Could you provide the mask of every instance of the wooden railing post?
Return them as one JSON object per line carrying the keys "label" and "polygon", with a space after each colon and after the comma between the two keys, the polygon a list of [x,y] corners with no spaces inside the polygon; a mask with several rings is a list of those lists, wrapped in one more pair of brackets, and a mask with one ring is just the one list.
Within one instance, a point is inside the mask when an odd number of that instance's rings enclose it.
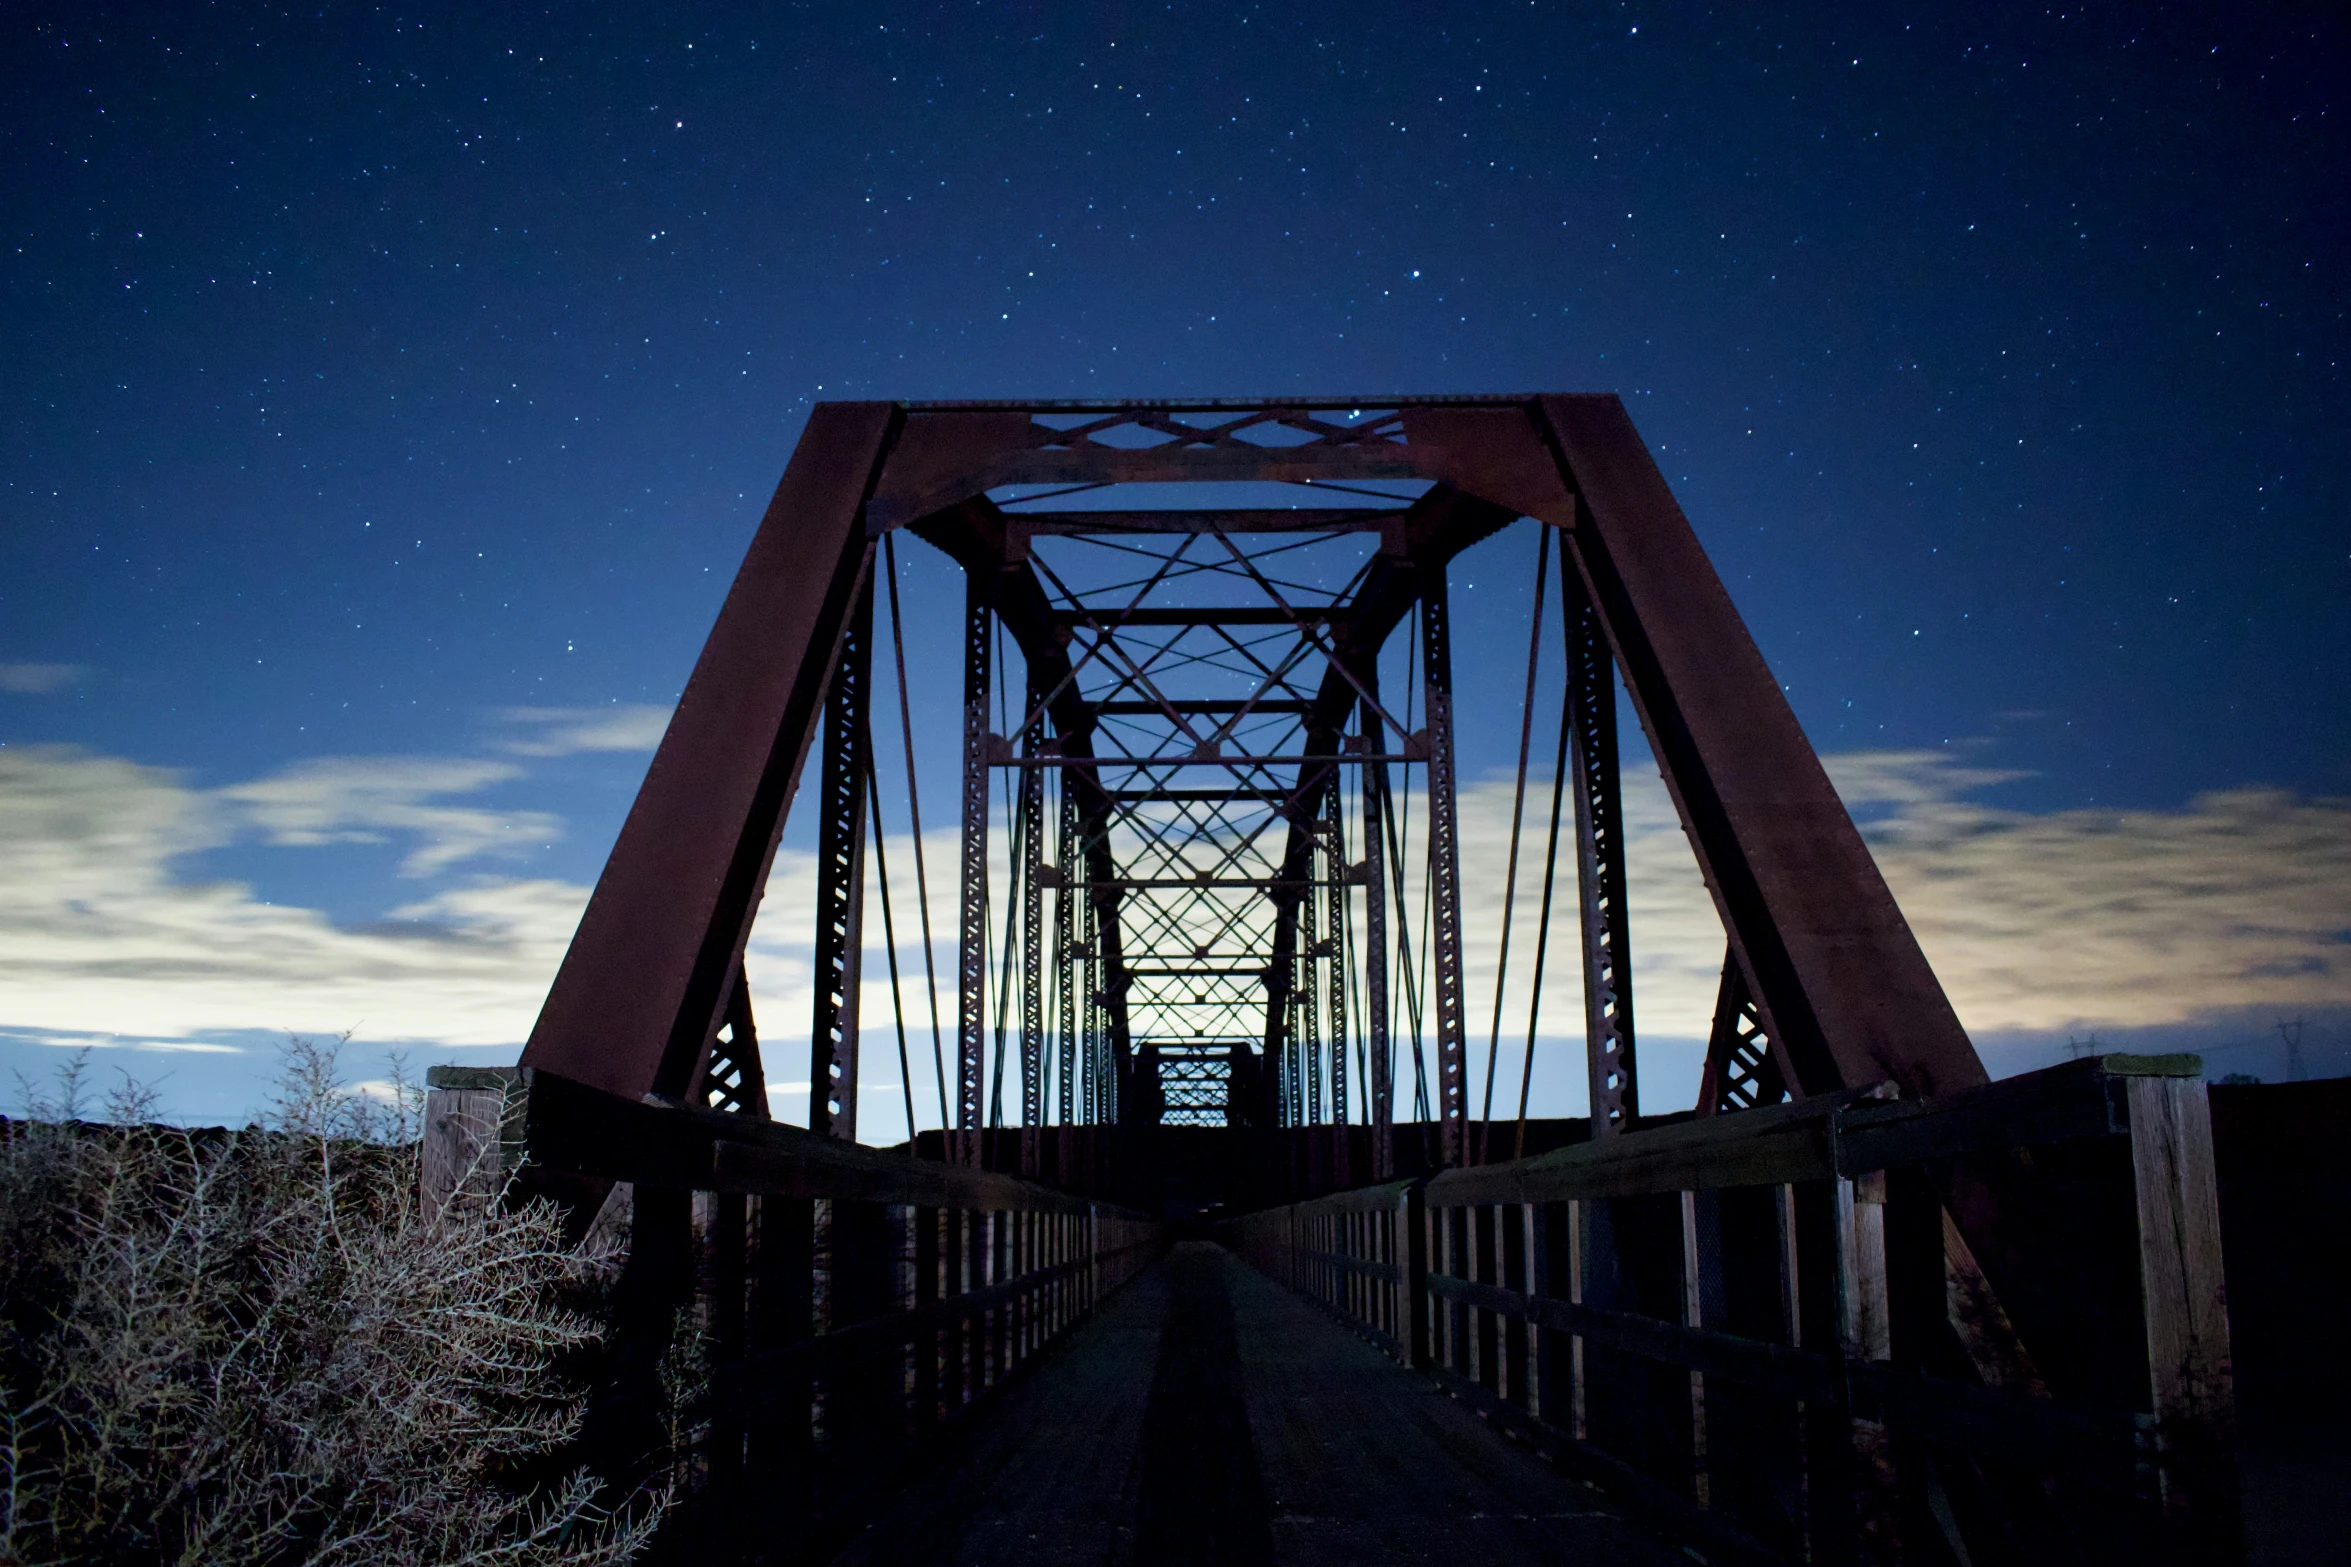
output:
{"label": "wooden railing post", "polygon": [[[710,1291],[709,1318],[710,1354],[720,1362],[739,1360],[746,1354],[748,1341],[749,1275],[748,1199],[741,1193],[718,1192],[707,1194],[704,1233]],[[741,1494],[746,1444],[745,1401],[732,1395],[714,1399],[709,1444],[713,1484],[734,1504]]]}
{"label": "wooden railing post", "polygon": [[[1849,1362],[1881,1363],[1892,1360],[1890,1298],[1885,1237],[1886,1176],[1880,1171],[1838,1181],[1836,1188],[1841,1349]],[[1899,1490],[1892,1436],[1877,1420],[1854,1417],[1850,1426],[1856,1559],[1868,1564],[1892,1564],[1901,1561]]]}
{"label": "wooden railing post", "polygon": [[[1704,1315],[1699,1212],[1700,1194],[1686,1189],[1679,1193],[1682,1295],[1681,1312],[1684,1327],[1701,1331],[1708,1325]],[[1699,1509],[1709,1508],[1712,1503],[1705,1373],[1694,1368],[1688,1372],[1689,1433],[1692,1497]]]}
{"label": "wooden railing post", "polygon": [[[941,1373],[951,1362],[949,1343],[952,1329],[943,1318],[933,1315],[917,1335],[912,1397],[914,1422],[917,1433],[928,1430],[940,1417]],[[941,1287],[943,1210],[926,1206],[912,1209],[913,1252],[912,1308],[918,1312],[934,1311],[942,1297]]]}
{"label": "wooden railing post", "polygon": [[1430,1263],[1428,1252],[1428,1224],[1424,1188],[1416,1182],[1407,1192],[1400,1216],[1403,1238],[1400,1258],[1402,1303],[1408,1362],[1416,1368],[1427,1368],[1434,1362],[1427,1279]]}
{"label": "wooden railing post", "polygon": [[[753,1199],[754,1248],[750,1260],[752,1290],[745,1347],[754,1356],[807,1342],[814,1335],[814,1201],[806,1198],[764,1194]],[[808,1454],[812,1441],[813,1388],[806,1374],[789,1372],[758,1387],[746,1415],[746,1470],[751,1473],[781,1477],[783,1495],[770,1498],[770,1512],[788,1517],[797,1489],[806,1483]]]}
{"label": "wooden railing post", "polygon": [[[1549,1219],[1545,1204],[1530,1202],[1523,1204],[1525,1292],[1531,1302],[1549,1296],[1552,1290]],[[1537,1419],[1558,1425],[1552,1394],[1551,1333],[1536,1320],[1530,1320],[1526,1329],[1527,1382],[1526,1401],[1529,1412]]]}
{"label": "wooden railing post", "polygon": [[440,1065],[428,1068],[420,1156],[420,1195],[424,1213],[437,1216],[452,1200],[495,1201],[520,1165],[525,1094],[523,1073],[517,1067],[481,1068]]}
{"label": "wooden railing post", "polygon": [[2200,1077],[2132,1076],[2126,1087],[2139,1236],[2140,1270],[2162,1507],[2178,1559],[2205,1562],[2241,1561],[2244,1552],[2237,1476],[2231,1357],[2216,1178],[2207,1091]]}
{"label": "wooden railing post", "polygon": [[[1572,1306],[1581,1306],[1585,1299],[1587,1229],[1585,1200],[1572,1197],[1566,1201],[1569,1280],[1568,1298]],[[1570,1336],[1569,1378],[1570,1406],[1570,1434],[1578,1443],[1588,1440],[1588,1392],[1585,1341],[1581,1333]]]}

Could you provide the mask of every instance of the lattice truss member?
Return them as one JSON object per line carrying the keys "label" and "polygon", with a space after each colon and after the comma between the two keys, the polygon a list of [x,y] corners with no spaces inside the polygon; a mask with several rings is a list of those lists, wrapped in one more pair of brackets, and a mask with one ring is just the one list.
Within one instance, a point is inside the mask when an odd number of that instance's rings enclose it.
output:
{"label": "lattice truss member", "polygon": [[[894,1026],[904,1091],[930,1029],[939,1113],[961,1158],[981,1159],[984,1129],[1015,1126],[1026,1171],[1053,1125],[1368,1125],[1374,1177],[1389,1173],[1396,1111],[1438,1123],[1446,1163],[1494,1155],[1471,1139],[1473,1060],[1458,808],[1449,561],[1523,516],[1538,520],[1566,665],[1537,931],[1549,932],[1554,867],[1574,889],[1594,1135],[1624,1131],[1639,1113],[1616,720],[1620,674],[1724,920],[1728,951],[1703,1107],[1723,1111],[1882,1078],[1895,1062],[1907,1092],[1962,1086],[1982,1071],[1842,808],[1619,403],[1607,396],[1300,403],[828,404],[816,410],[682,699],[523,1059],[608,1092],[763,1114],[767,1097],[743,954],[794,794],[818,819],[810,1123],[855,1138],[861,1043]],[[885,808],[919,827],[894,557],[900,533],[940,549],[965,572],[959,777],[932,786],[957,802],[961,855],[933,899],[915,836],[916,921],[886,855]],[[859,1017],[870,895],[878,887],[895,1017]],[[905,788],[877,776],[875,724],[900,722]],[[1537,645],[1531,642],[1519,757],[1523,813]],[[1500,1006],[1481,1026],[1490,1123]]]}
{"label": "lattice truss member", "polygon": [[[989,736],[992,764],[1020,778],[1010,795],[1050,797],[1044,812],[1068,825],[1058,864],[1025,853],[1012,872],[1022,898],[1052,897],[1056,930],[1076,931],[1081,910],[1095,915],[1094,935],[1057,948],[1055,965],[1065,976],[1101,959],[1102,930],[1115,920],[1119,958],[1108,979],[1120,1004],[1121,1047],[1023,1051],[1024,1104],[1050,1097],[1043,1075],[1057,1055],[1105,1079],[1063,1098],[1116,1104],[1122,1058],[1131,1109],[1171,1124],[1316,1124],[1364,1117],[1361,1034],[1349,1036],[1344,998],[1362,965],[1342,932],[1348,859],[1341,800],[1359,794],[1361,772],[1405,739],[1395,714],[1370,737],[1313,722],[1325,683],[1355,695],[1333,658],[1377,547],[1367,518],[1319,509],[1288,515],[1136,517],[1023,507],[1013,495],[1004,515],[1029,532],[1028,563],[1046,589],[1049,619],[1069,665],[1056,682],[1025,680],[1031,717],[1070,693],[1073,727],[1024,723],[1019,746]],[[1039,1040],[1096,1041],[1109,1031],[1050,1002],[1087,994],[1099,1009],[1111,998],[1025,962],[1020,1014],[1045,1017]],[[1026,850],[1025,813],[1012,826]]]}
{"label": "lattice truss member", "polygon": [[[1425,409],[1260,407],[1035,412],[1029,436],[1071,482],[1004,485],[914,529],[962,558],[968,570],[962,991],[964,1125],[1005,1121],[1006,1020],[1016,1018],[1020,1126],[1041,1127],[1059,1090],[1063,1117],[1184,1125],[1371,1125],[1374,1169],[1389,1169],[1400,1020],[1409,1039],[1415,1113],[1441,1122],[1450,1156],[1464,1156],[1468,1060],[1446,561],[1515,515],[1396,468]],[[1615,1130],[1632,1108],[1632,1029],[1615,827],[1614,675],[1562,551],[1563,640],[1591,656],[1560,720],[1579,760],[1576,818],[1583,851],[1569,866],[1597,889],[1583,902],[1606,1069],[1594,1075]],[[1176,492],[1162,478],[1204,458],[1279,473]],[[1011,904],[993,927],[990,833],[1004,833]],[[1300,469],[1334,456],[1351,465],[1337,490]],[[1118,482],[1139,461],[1148,486]],[[998,669],[1008,631],[1018,656]],[[1344,1176],[1349,1141],[1333,1145]]]}

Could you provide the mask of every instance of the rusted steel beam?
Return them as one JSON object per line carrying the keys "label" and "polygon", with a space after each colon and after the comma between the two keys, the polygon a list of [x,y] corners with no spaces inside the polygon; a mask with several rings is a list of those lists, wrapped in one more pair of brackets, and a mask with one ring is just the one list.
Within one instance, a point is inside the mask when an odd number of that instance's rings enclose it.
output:
{"label": "rusted steel beam", "polygon": [[[1376,700],[1378,656],[1386,638],[1419,599],[1428,580],[1466,541],[1482,538],[1512,519],[1503,509],[1440,484],[1417,501],[1394,528],[1350,602],[1319,687],[1305,719],[1305,757],[1274,759],[1298,766],[1298,786],[1289,799],[1303,802],[1345,763],[1361,763],[1368,779],[1376,770],[1384,797],[1386,763],[1423,758],[1384,752],[1386,730]],[[1308,814],[1294,813],[1282,865],[1282,879],[1302,882],[1314,839]],[[1276,1038],[1286,1038],[1287,982],[1268,985],[1267,1014],[1268,1065],[1281,1059],[1273,1053]],[[1341,754],[1338,740],[1349,713],[1364,705],[1367,752]],[[1286,973],[1283,929],[1278,924],[1268,973]],[[1376,1148],[1387,1138],[1383,1121],[1373,1135]]]}
{"label": "rusted steel beam", "polygon": [[1344,605],[1303,605],[1287,607],[1266,605],[1195,606],[1122,608],[1117,606],[1085,605],[1073,607],[1056,607],[1048,612],[1052,625],[1114,631],[1127,627],[1273,626],[1345,622],[1352,611]]}
{"label": "rusted steel beam", "polygon": [[1212,530],[1226,533],[1377,532],[1402,511],[1401,503],[1397,508],[1364,509],[1276,508],[1212,511],[1007,511],[1007,519],[1015,528],[1031,535],[1145,534],[1189,534]]}
{"label": "rusted steel beam", "polygon": [[[1044,893],[1042,871],[1048,862],[1045,823],[1044,773],[1031,769],[1020,776],[1017,795],[1023,868],[1020,878],[1022,948],[1020,978],[1021,1174],[1033,1180],[1038,1172],[1040,1127],[1044,1117],[1043,1070],[1045,993],[1044,988]],[[1031,755],[1045,742],[1045,726],[1037,670],[1031,666],[1025,702],[1034,717],[1022,730],[1020,744]]]}
{"label": "rusted steel beam", "polygon": [[989,699],[992,687],[993,627],[989,577],[971,572],[966,584],[962,756],[958,977],[957,1130],[960,1162],[977,1166],[981,1161],[983,1076],[986,1033],[986,966]]}
{"label": "rusted steel beam", "polygon": [[[1307,437],[1298,444],[1259,444],[1224,433],[1172,424],[1157,416],[1186,411],[1175,407],[1110,410],[1083,429],[1053,430],[1030,417],[1044,405],[985,405],[911,409],[899,460],[874,497],[874,522],[880,529],[907,525],[975,496],[1006,486],[1190,481],[1355,482],[1445,479],[1452,470],[1444,447],[1394,439],[1413,417],[1438,411],[1429,399],[1403,415],[1347,428],[1315,420],[1310,408],[1356,407],[1397,409],[1400,404],[1246,404],[1265,418],[1239,423],[1284,427]],[[1160,444],[1115,446],[1098,439],[1122,427]],[[1475,419],[1478,405],[1449,405],[1455,418]],[[1498,411],[1524,425],[1523,407]]]}
{"label": "rusted steel beam", "polygon": [[[1568,530],[1573,554],[1693,840],[1769,1034],[1802,1091],[1891,1076],[1910,1092],[1937,1092],[1981,1080],[1982,1071],[1836,797],[1621,407],[1612,397],[1277,400],[1188,404],[820,406],[687,692],[528,1050],[533,1065],[577,1071],[617,1091],[680,1093],[691,1084],[726,1004],[730,977],[829,672],[830,654],[866,564],[855,521],[863,499],[868,532],[909,524],[962,560],[1040,668],[1058,656],[1049,605],[1025,558],[1029,536],[1059,526],[1217,527],[1216,516],[1005,515],[983,493],[1000,484],[1251,477],[1315,482],[1407,477],[1435,485],[1410,505],[1250,517],[1249,524],[1378,526],[1383,552],[1352,602],[1357,625],[1334,623],[1333,670],[1345,674],[1348,642],[1373,649],[1443,561],[1523,513]],[[1089,715],[1073,684],[1061,679],[1052,712],[1061,768],[1090,751]],[[1305,727],[1333,732],[1361,693],[1327,676]],[[1112,805],[1087,766],[1070,784],[1097,828]],[[1103,933],[1105,996],[1123,996],[1114,928]],[[1114,875],[1100,834],[1089,832],[1089,872]],[[1338,763],[1310,742],[1301,774]]]}
{"label": "rusted steel beam", "polygon": [[754,1016],[745,979],[739,966],[731,983],[724,1020],[705,1059],[699,1081],[687,1097],[691,1103],[763,1117],[770,1114]]}
{"label": "rusted steel beam", "polygon": [[1589,1093],[1593,1136],[1614,1136],[1630,1128],[1639,1112],[1629,933],[1629,907],[1617,737],[1615,676],[1599,617],[1562,553],[1562,609],[1567,643],[1570,743],[1578,864]]}
{"label": "rusted steel beam", "polygon": [[1243,713],[1278,716],[1301,716],[1313,710],[1312,704],[1303,700],[1171,700],[1164,702],[1122,699],[1091,703],[1092,711],[1101,716],[1139,716],[1162,715],[1170,711],[1186,716],[1213,716]]}
{"label": "rusted steel beam", "polygon": [[1423,705],[1428,749],[1428,811],[1427,873],[1431,890],[1430,984],[1433,995],[1438,1064],[1440,1143],[1444,1163],[1455,1168],[1468,1162],[1466,1003],[1464,989],[1456,778],[1453,750],[1449,603],[1440,566],[1423,585],[1421,596]]}
{"label": "rusted steel beam", "polygon": [[1078,990],[1080,927],[1077,912],[1082,897],[1077,885],[1083,873],[1079,846],[1083,835],[1073,795],[1065,790],[1058,805],[1059,830],[1055,858],[1061,884],[1056,896],[1053,956],[1057,1028],[1060,1137],[1057,1152],[1057,1175],[1065,1183],[1070,1180],[1075,1147],[1072,1130],[1078,1119],[1078,1038],[1081,1031]]}
{"label": "rusted steel beam", "polygon": [[869,549],[859,513],[891,447],[901,415],[889,404],[828,404],[817,407],[759,527],[627,818],[523,1053],[522,1062],[627,1097],[686,1094],[716,1030],[827,688],[841,632],[867,572]]}
{"label": "rusted steel beam", "polygon": [[1702,1073],[1697,1109],[1701,1117],[1775,1103],[1786,1095],[1777,1056],[1772,1053],[1744,975],[1734,954],[1725,961],[1710,1033],[1707,1058]]}
{"label": "rusted steel beam", "polygon": [[1106,414],[1130,411],[1175,414],[1235,411],[1340,410],[1382,411],[1424,407],[1521,409],[1536,393],[1428,394],[1342,393],[1316,396],[1168,399],[960,399],[908,400],[900,405],[911,412],[1014,411],[1036,415]]}
{"label": "rusted steel beam", "polygon": [[868,575],[845,633],[826,701],[823,760],[817,802],[819,818],[810,1073],[810,1129],[856,1142],[860,1045],[859,1006],[863,943],[862,922],[871,741],[868,721],[874,588]]}
{"label": "rusted steel beam", "polygon": [[[1012,770],[1082,768],[1090,771],[1105,766],[1125,768],[1186,769],[1210,767],[1234,767],[1303,766],[1327,773],[1342,764],[1366,759],[1361,756],[1331,752],[1316,754],[1256,754],[1218,750],[1207,756],[1178,751],[1161,754],[1105,756],[1077,755],[999,756],[989,765]],[[1368,760],[1394,762],[1426,760],[1414,753],[1399,752],[1371,756]],[[1214,791],[1211,798],[1246,797],[1250,791]],[[1296,795],[1283,797],[1303,805],[1309,803]]]}
{"label": "rusted steel beam", "polygon": [[1205,879],[1200,875],[1181,877],[1136,877],[1086,878],[1085,885],[1126,890],[1171,890],[1234,889],[1264,891],[1277,896],[1299,896],[1309,889],[1324,884],[1325,878],[1317,878],[1303,873],[1297,877],[1217,877]]}
{"label": "rusted steel beam", "polygon": [[1944,1095],[1986,1081],[1983,1067],[1858,832],[1621,403],[1613,396],[1574,395],[1539,398],[1539,416],[1578,494],[1569,541],[1718,909],[1752,986],[1765,1027],[1801,1092],[1813,1093],[1891,1079],[1912,1095]]}
{"label": "rusted steel beam", "polygon": [[1326,837],[1322,850],[1326,862],[1324,936],[1329,961],[1324,973],[1326,1015],[1330,1032],[1332,1117],[1335,1128],[1333,1180],[1337,1188],[1352,1185],[1351,1151],[1349,1133],[1350,1082],[1347,1055],[1349,1046],[1346,992],[1347,937],[1347,868],[1344,852],[1344,805],[1340,788],[1335,778],[1325,794],[1323,827]]}
{"label": "rusted steel beam", "polygon": [[[965,496],[916,522],[911,530],[965,567],[969,594],[979,595],[1024,654],[1034,690],[1052,693],[1044,708],[1052,724],[1064,791],[1076,801],[1087,880],[1114,883],[1119,871],[1109,847],[1107,825],[1116,807],[1101,785],[1092,756],[1093,710],[1076,687],[1066,649],[1050,620],[1049,600],[1030,563],[1009,558],[1008,518],[983,496]],[[1097,991],[1106,1037],[1102,1042],[1122,1079],[1131,1049],[1124,1000],[1126,988],[1116,893],[1095,893],[1093,950],[1101,982]],[[988,749],[985,681],[975,699],[966,678],[966,763],[985,775]],[[985,1018],[975,1009],[964,1048],[970,1064],[970,1159],[978,1159],[979,1049]],[[984,927],[975,926],[963,935],[963,962],[977,966],[984,944]],[[981,819],[985,814],[985,782],[978,783]]]}
{"label": "rusted steel beam", "polygon": [[1108,800],[1124,804],[1149,803],[1195,803],[1229,801],[1275,806],[1287,805],[1293,797],[1291,791],[1275,789],[1174,788],[1118,788],[1104,791]]}
{"label": "rusted steel beam", "polygon": [[[1363,866],[1366,909],[1363,964],[1370,1099],[1368,1108],[1374,1179],[1384,1181],[1393,1177],[1393,1097],[1387,957],[1385,809],[1387,767],[1374,763],[1363,768],[1361,784]],[[1362,701],[1358,728],[1369,750],[1377,750],[1376,734],[1379,726],[1375,684]]]}

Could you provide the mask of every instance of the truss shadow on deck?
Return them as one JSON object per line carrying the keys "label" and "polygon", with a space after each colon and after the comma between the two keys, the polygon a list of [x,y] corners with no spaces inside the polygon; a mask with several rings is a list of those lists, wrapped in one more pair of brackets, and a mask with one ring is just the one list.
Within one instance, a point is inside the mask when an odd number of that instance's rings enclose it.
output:
{"label": "truss shadow on deck", "polygon": [[1053,1357],[961,1432],[893,1498],[885,1515],[839,1561],[863,1567],[892,1563],[1417,1563],[1472,1559],[1484,1564],[1686,1561],[1579,1484],[1493,1430],[1473,1413],[1213,1244],[1187,1240],[1112,1300]]}

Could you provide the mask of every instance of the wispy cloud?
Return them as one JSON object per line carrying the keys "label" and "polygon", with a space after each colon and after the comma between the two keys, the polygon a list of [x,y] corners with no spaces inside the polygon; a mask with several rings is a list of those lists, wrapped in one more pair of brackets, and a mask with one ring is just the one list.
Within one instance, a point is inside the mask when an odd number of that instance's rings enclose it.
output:
{"label": "wispy cloud", "polygon": [[[74,1036],[113,1035],[146,1043],[272,1028],[326,1034],[357,1026],[373,1038],[506,1045],[523,1037],[585,901],[586,888],[546,880],[507,879],[448,891],[395,909],[380,923],[351,929],[311,909],[264,901],[242,883],[184,881],[177,862],[190,853],[229,842],[248,803],[192,789],[169,771],[62,747],[0,750],[0,1028]],[[349,818],[285,805],[284,842],[337,843]]]}
{"label": "wispy cloud", "polygon": [[85,672],[81,666],[66,664],[21,662],[17,663],[0,663],[0,692],[19,694],[49,694],[60,690],[80,679]]}
{"label": "wispy cloud", "polygon": [[[449,798],[515,781],[511,763],[420,758],[322,760],[222,791],[196,790],[170,772],[67,748],[0,749],[0,1030],[148,1050],[271,1028],[512,1049],[526,1034],[584,906],[586,887],[541,878],[483,877],[394,904],[377,922],[341,925],[316,910],[265,901],[244,884],[185,880],[185,858],[257,830],[286,845],[418,839],[411,865],[446,866],[558,826],[551,817],[449,804]],[[2028,813],[1980,805],[1967,795],[2005,775],[1936,753],[1874,753],[1828,759],[1849,798],[1876,816],[1866,831],[1883,869],[1966,1023],[1977,1031],[2120,1029],[2183,1022],[2229,1007],[2351,1007],[2351,802],[2260,790],[2209,794],[2172,811]],[[1724,947],[1720,927],[1661,786],[1634,772],[1626,794],[1637,1003],[1652,1038],[1703,1034]],[[779,852],[748,961],[777,1081],[799,1061],[811,1006],[814,857]],[[1461,801],[1471,1015],[1481,1038],[1491,1004],[1510,794],[1507,780],[1473,784]],[[910,884],[911,841],[893,834],[890,846],[911,1042],[927,1057],[928,1023]],[[1570,1039],[1582,1031],[1572,898],[1557,905],[1543,1034]],[[1523,1035],[1541,831],[1529,823],[1504,1038]],[[868,917],[864,1016],[870,1039],[887,1039],[892,1012],[878,918]],[[932,832],[926,842],[933,870],[955,863],[952,833]],[[939,953],[952,1010],[952,952]]]}
{"label": "wispy cloud", "polygon": [[[2232,1007],[2351,1005],[2351,801],[2255,789],[2204,794],[2177,810],[2023,812],[1973,803],[1968,794],[2022,775],[1924,751],[1850,753],[1823,758],[1844,800],[1856,811],[1875,858],[1964,1023],[1976,1032],[2179,1024]],[[1625,798],[1636,1008],[1648,1032],[1689,1037],[1707,1029],[1724,948],[1723,930],[1661,783],[1652,773],[1627,771]],[[1462,796],[1465,914],[1473,1008],[1490,1007],[1511,796],[1507,781],[1483,780]],[[1544,1033],[1581,1034],[1573,903],[1555,914],[1554,961],[1569,964],[1544,1012]],[[1531,823],[1522,856],[1513,993],[1523,999],[1540,831]],[[1510,1003],[1524,1033],[1525,1000]]]}
{"label": "wispy cloud", "polygon": [[1873,851],[1965,1022],[1973,1029],[2060,1029],[2080,1024],[2124,1027],[2171,1023],[2231,1007],[2351,1004],[2351,799],[2300,796],[2283,790],[2249,789],[2204,794],[2177,811],[2075,810],[2035,814],[1966,802],[1935,752],[1880,759],[1880,771],[1905,772],[1925,789],[1920,799],[1865,829]]}
{"label": "wispy cloud", "polygon": [[417,840],[402,863],[401,874],[414,877],[434,875],[464,860],[484,855],[518,856],[562,836],[562,820],[546,812],[443,804],[446,797],[473,793],[520,776],[520,769],[511,763],[463,758],[407,757],[327,757],[305,762],[264,778],[218,790],[219,798],[240,806],[272,843],[290,846],[389,842],[395,833]]}
{"label": "wispy cloud", "polygon": [[518,731],[499,742],[499,748],[512,754],[536,757],[554,757],[589,752],[649,752],[659,744],[673,710],[656,704],[615,704],[599,708],[509,707],[498,712],[498,718]]}

